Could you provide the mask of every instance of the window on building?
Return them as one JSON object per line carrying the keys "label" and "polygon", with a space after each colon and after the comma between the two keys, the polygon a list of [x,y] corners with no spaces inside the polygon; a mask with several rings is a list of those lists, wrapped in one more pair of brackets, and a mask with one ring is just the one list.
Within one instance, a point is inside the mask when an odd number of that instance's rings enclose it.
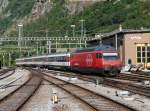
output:
{"label": "window on building", "polygon": [[145,49],[145,46],[142,46],[142,50],[144,53]]}
{"label": "window on building", "polygon": [[137,63],[141,63],[150,62],[150,46],[147,46],[143,45],[141,46],[137,46]]}
{"label": "window on building", "polygon": [[141,52],[137,52],[137,56],[138,58],[141,57]]}
{"label": "window on building", "polygon": [[145,46],[142,46],[142,53],[141,51],[142,55],[142,63],[145,63],[146,62],[145,58],[146,60],[145,56],[146,58],[146,51]]}
{"label": "window on building", "polygon": [[137,58],[137,63],[141,63],[141,58]]}
{"label": "window on building", "polygon": [[150,62],[150,46],[147,46],[147,62]]}
{"label": "window on building", "polygon": [[137,63],[141,63],[141,46],[137,46]]}
{"label": "window on building", "polygon": [[150,52],[150,46],[148,46],[147,49],[148,52]]}
{"label": "window on building", "polygon": [[139,45],[137,48],[137,51],[141,51],[141,47]]}

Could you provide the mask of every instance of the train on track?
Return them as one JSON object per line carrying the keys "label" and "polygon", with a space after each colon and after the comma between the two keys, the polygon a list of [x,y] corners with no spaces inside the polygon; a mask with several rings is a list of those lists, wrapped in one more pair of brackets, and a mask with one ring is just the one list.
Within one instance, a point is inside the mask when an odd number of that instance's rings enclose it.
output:
{"label": "train on track", "polygon": [[57,68],[61,69],[77,71],[85,73],[96,74],[110,75],[114,76],[120,73],[120,72],[122,65],[117,52],[115,49],[115,48],[105,45],[98,45],[100,46],[85,48],[81,49],[77,49],[77,50],[71,53],[58,53],[46,55],[38,56],[34,57],[22,58],[16,59],[16,64],[17,66],[34,67],[41,67],[50,69],[53,68]]}

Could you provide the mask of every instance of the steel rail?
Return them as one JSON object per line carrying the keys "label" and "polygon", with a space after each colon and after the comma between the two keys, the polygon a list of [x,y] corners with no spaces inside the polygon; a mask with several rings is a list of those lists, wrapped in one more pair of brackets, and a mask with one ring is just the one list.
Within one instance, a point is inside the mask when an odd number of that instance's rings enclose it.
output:
{"label": "steel rail", "polygon": [[[9,74],[6,74],[6,73],[0,76],[0,80],[1,80],[10,76],[14,74],[15,71],[13,70],[14,71]],[[8,70],[8,72],[9,72],[9,71]]]}
{"label": "steel rail", "polygon": [[131,80],[136,81],[149,80],[150,80],[150,75],[142,75],[133,73],[129,74],[125,73],[122,73],[120,74],[115,78],[120,79]]}
{"label": "steel rail", "polygon": [[126,82],[123,82],[115,80],[109,79],[105,79],[104,82],[104,84],[110,86],[124,90],[127,90],[131,92],[145,96],[150,97],[150,87],[149,87],[142,85],[135,84]]}
{"label": "steel rail", "polygon": [[15,70],[13,69],[4,69],[0,71],[0,76],[1,76],[8,72],[12,70]]}
{"label": "steel rail", "polygon": [[[61,74],[64,74],[64,76],[71,77],[71,76],[76,77],[82,80],[92,82],[96,84],[96,80],[97,80],[101,79],[102,80],[98,82],[102,82],[100,83],[104,84],[108,86],[115,87],[113,88],[118,88],[123,90],[127,90],[131,92],[145,96],[150,97],[150,87],[144,85],[140,85],[132,83],[131,82],[133,81],[129,82],[121,82],[121,80],[119,81],[118,77],[117,79],[113,79],[111,78],[107,79],[106,77],[97,77],[96,79],[91,76],[87,76],[79,75],[75,76],[74,73],[72,76],[72,73],[66,74],[64,72]],[[48,72],[54,73],[55,73],[55,72],[56,71],[50,71]],[[56,73],[58,73],[58,71],[56,72]],[[136,75],[138,74],[133,74]],[[59,73],[61,73],[60,71]],[[129,78],[128,80],[130,80]],[[127,76],[128,78],[128,75]]]}
{"label": "steel rail", "polygon": [[[43,79],[44,79],[52,83],[66,91],[72,95],[76,97],[85,103],[89,106],[93,108],[94,110],[98,111],[102,111],[102,110],[106,111],[110,111],[110,110],[114,111],[118,110],[119,111],[136,111],[136,109],[130,107],[113,100],[97,93],[88,89],[86,89],[82,87],[71,83],[57,78],[51,76],[41,72],[37,72],[38,75],[43,75]],[[85,97],[86,94],[86,99]],[[110,105],[105,105],[108,104]],[[92,97],[94,98],[91,98]]]}
{"label": "steel rail", "polygon": [[12,92],[0,100],[0,111],[16,111],[20,109],[29,99],[35,92],[39,87],[41,83],[42,80],[40,78],[33,76],[31,76],[26,82]]}

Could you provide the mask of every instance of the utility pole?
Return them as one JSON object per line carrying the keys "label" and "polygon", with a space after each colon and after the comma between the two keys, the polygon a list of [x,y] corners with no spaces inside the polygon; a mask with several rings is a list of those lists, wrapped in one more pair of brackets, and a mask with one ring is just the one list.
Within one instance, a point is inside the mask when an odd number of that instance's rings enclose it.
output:
{"label": "utility pole", "polygon": [[46,47],[42,46],[42,56],[44,53],[44,48]]}
{"label": "utility pole", "polygon": [[22,35],[22,30],[23,24],[21,23],[19,24],[18,25],[18,44],[20,55],[21,57],[21,47]]}
{"label": "utility pole", "polygon": [[67,50],[68,52],[70,49],[70,42],[68,37],[68,33],[66,33],[65,38],[67,41],[65,42],[69,43],[65,45],[68,45]]}
{"label": "utility pole", "polygon": [[30,52],[28,50],[28,58],[30,56]]}
{"label": "utility pole", "polygon": [[39,55],[38,46],[38,40],[36,43],[36,50],[37,48],[36,52],[37,56]]}
{"label": "utility pole", "polygon": [[84,21],[86,20],[82,19],[80,20],[81,24],[81,37],[83,37],[84,29]]}
{"label": "utility pole", "polygon": [[11,65],[11,54],[9,52],[9,68]]}
{"label": "utility pole", "polygon": [[47,41],[46,39],[47,44],[46,48],[48,46],[48,48],[45,49],[47,50],[47,54],[49,54],[50,53],[49,49],[49,44],[50,42],[48,40],[48,30],[46,28],[46,37]]}
{"label": "utility pole", "polygon": [[2,55],[3,59],[3,68],[5,65],[5,58],[4,54]]}
{"label": "utility pole", "polygon": [[102,44],[102,34],[100,33],[94,36],[98,39],[99,39],[99,44]]}
{"label": "utility pole", "polygon": [[84,34],[83,36],[84,32],[84,21],[86,20],[82,19],[80,20],[81,24],[81,33],[80,44],[80,48],[81,48],[81,44]]}
{"label": "utility pole", "polygon": [[84,31],[84,35],[82,36],[86,37],[86,32],[87,32],[85,28]]}
{"label": "utility pole", "polygon": [[49,41],[47,42],[48,48],[48,54],[52,53],[51,52],[51,41]]}
{"label": "utility pole", "polygon": [[75,25],[71,25],[72,29],[73,39],[75,36]]}

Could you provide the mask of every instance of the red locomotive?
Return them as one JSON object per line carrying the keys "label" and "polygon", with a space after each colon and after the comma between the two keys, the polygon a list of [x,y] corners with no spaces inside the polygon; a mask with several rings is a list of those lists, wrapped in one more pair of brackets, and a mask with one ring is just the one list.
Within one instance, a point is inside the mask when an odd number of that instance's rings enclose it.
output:
{"label": "red locomotive", "polygon": [[94,74],[100,74],[115,75],[119,73],[121,69],[121,64],[122,66],[120,59],[119,59],[117,51],[113,48],[109,46],[103,45],[99,45],[101,46],[92,47],[81,49],[79,49],[72,53],[51,54],[50,55],[38,56],[34,57],[22,58],[16,59],[16,65],[21,66],[27,66],[32,67],[32,66],[49,68],[53,68],[69,69],[87,73]]}
{"label": "red locomotive", "polygon": [[71,54],[71,56],[70,60],[71,66],[70,66],[72,70],[76,70],[82,72],[89,73],[100,74],[106,74],[115,75],[119,73],[120,73],[122,63],[121,65],[121,63],[120,59],[119,59],[117,51],[113,48],[109,46],[103,45],[99,45],[101,46],[87,48],[85,49],[80,49],[75,51],[75,52]]}

